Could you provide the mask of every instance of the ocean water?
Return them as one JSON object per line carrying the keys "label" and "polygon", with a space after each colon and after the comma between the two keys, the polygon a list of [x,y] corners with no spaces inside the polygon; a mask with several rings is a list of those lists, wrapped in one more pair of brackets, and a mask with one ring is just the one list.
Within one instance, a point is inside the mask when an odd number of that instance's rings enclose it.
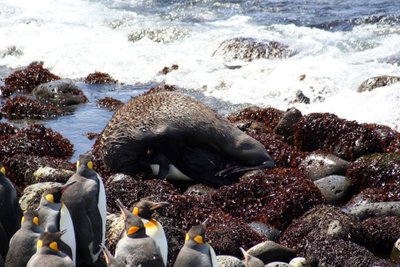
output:
{"label": "ocean water", "polygon": [[[292,0],[288,1],[270,0],[227,1],[207,0],[105,0],[94,1],[84,0],[31,1],[27,0],[0,0],[0,77],[5,78],[12,69],[25,66],[34,61],[43,61],[46,68],[63,78],[79,79],[95,71],[107,72],[122,84],[113,86],[92,86],[82,83],[77,83],[89,97],[90,103],[76,107],[72,115],[44,122],[48,126],[62,133],[74,143],[77,153],[90,149],[92,143],[83,135],[88,132],[100,132],[111,116],[111,112],[97,107],[96,100],[108,95],[124,101],[146,90],[153,84],[161,82],[174,85],[204,101],[224,115],[244,105],[255,105],[285,110],[293,105],[306,114],[312,112],[331,112],[343,118],[360,122],[381,123],[400,130],[400,83],[380,88],[370,92],[358,93],[357,88],[366,79],[380,75],[400,76],[400,1],[369,0]],[[281,42],[294,52],[292,56],[285,59],[260,59],[249,62],[242,61],[228,62],[222,57],[213,54],[222,42],[235,37],[247,37]],[[299,89],[311,100],[309,104],[293,102]],[[158,74],[162,68],[177,64],[179,68],[165,75]],[[298,78],[305,74],[304,81]],[[236,68],[226,68],[233,64]]]}

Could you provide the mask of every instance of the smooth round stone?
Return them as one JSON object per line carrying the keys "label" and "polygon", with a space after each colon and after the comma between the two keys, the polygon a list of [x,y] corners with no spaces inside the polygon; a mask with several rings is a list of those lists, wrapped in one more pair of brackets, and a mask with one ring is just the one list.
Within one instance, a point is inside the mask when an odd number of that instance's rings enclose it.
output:
{"label": "smooth round stone", "polygon": [[219,267],[245,267],[244,263],[239,259],[235,257],[227,255],[218,255],[217,257],[217,261],[219,265]]}
{"label": "smooth round stone", "polygon": [[326,155],[322,154],[311,154],[304,159],[300,164],[300,166],[304,171],[307,176],[313,181],[317,180],[330,175],[344,175],[348,168],[349,162],[342,159],[334,155],[330,154]]}
{"label": "smooth round stone", "polygon": [[264,262],[264,263],[268,263],[276,261],[288,262],[295,257],[296,257],[296,255],[295,251],[291,249],[279,244],[272,241],[265,241],[254,246],[247,251],[249,254],[258,258]]}
{"label": "smooth round stone", "polygon": [[320,179],[313,182],[319,189],[327,201],[328,204],[334,204],[343,203],[351,193],[352,185],[351,180],[344,176],[336,175],[331,175]]}
{"label": "smooth round stone", "polygon": [[39,183],[33,184],[25,188],[21,197],[19,200],[20,206],[23,212],[27,210],[35,210],[40,202],[41,196],[44,192],[46,190],[57,186],[61,186],[64,184],[52,182],[45,182],[43,183]]}
{"label": "smooth round stone", "polygon": [[289,138],[289,137],[294,135],[294,131],[296,123],[301,119],[302,115],[302,113],[297,109],[293,107],[292,107],[285,113],[284,114],[281,119],[278,123],[274,130],[275,133],[284,136],[285,138]]}
{"label": "smooth round stone", "polygon": [[293,267],[287,263],[278,261],[274,261],[276,262],[267,263],[269,264],[265,265],[265,267]]}
{"label": "smooth round stone", "polygon": [[75,85],[73,81],[68,79],[60,80],[51,81],[47,83],[44,83],[35,88],[32,92],[36,97],[39,101],[56,105],[61,106],[65,106],[74,105],[87,102],[87,99],[83,92]]}
{"label": "smooth round stone", "polygon": [[61,169],[57,169],[50,167],[40,167],[32,174],[34,181],[50,181],[56,177],[60,182],[61,180],[66,182],[74,173],[74,171]]}
{"label": "smooth round stone", "polygon": [[303,257],[296,257],[292,259],[289,263],[290,266],[293,267],[306,267],[308,263],[307,262],[305,258]]}
{"label": "smooth round stone", "polygon": [[343,209],[343,211],[357,217],[362,220],[368,217],[373,216],[400,216],[400,201],[394,201],[392,202],[378,202],[361,204],[357,206],[347,208]]}
{"label": "smooth round stone", "polygon": [[259,222],[253,222],[249,224],[248,224],[252,230],[272,241],[276,241],[280,236],[281,235],[281,231],[266,224]]}

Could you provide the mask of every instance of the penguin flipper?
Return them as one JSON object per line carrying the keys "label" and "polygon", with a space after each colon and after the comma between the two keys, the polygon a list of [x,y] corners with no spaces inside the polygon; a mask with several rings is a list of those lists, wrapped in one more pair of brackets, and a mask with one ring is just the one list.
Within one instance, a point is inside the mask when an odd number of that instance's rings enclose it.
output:
{"label": "penguin flipper", "polygon": [[207,243],[207,244],[209,247],[210,256],[212,265],[212,267],[219,267],[219,264],[218,263],[216,254],[213,248]]}
{"label": "penguin flipper", "polygon": [[272,168],[275,166],[275,162],[273,161],[267,161],[259,165],[251,166],[234,166],[220,171],[215,174],[215,176],[224,177],[234,174],[238,173],[243,172],[260,169],[265,168]]}

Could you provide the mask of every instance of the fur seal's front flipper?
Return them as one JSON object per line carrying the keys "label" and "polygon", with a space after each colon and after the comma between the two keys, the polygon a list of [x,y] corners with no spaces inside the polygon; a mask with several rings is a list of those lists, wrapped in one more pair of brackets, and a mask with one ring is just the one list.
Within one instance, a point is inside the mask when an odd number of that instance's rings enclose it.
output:
{"label": "fur seal's front flipper", "polygon": [[238,166],[234,166],[220,171],[215,174],[215,176],[219,176],[224,177],[237,173],[240,173],[255,170],[265,168],[272,168],[275,166],[275,162],[271,159],[271,161],[267,161],[262,164],[254,166],[243,166],[245,167]]}

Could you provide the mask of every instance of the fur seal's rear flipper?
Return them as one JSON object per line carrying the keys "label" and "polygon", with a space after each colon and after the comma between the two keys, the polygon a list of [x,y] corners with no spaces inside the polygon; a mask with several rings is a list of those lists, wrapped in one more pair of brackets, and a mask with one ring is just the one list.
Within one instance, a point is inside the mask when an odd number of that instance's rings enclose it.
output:
{"label": "fur seal's rear flipper", "polygon": [[240,130],[224,118],[208,107],[191,97],[177,92],[158,92],[133,98],[116,112],[103,131],[99,139],[100,155],[107,166],[114,172],[121,172],[131,175],[144,170],[153,169],[154,175],[172,178],[171,170],[178,170],[181,175],[199,182],[215,185],[233,183],[244,171],[275,166],[274,162],[262,144]]}

